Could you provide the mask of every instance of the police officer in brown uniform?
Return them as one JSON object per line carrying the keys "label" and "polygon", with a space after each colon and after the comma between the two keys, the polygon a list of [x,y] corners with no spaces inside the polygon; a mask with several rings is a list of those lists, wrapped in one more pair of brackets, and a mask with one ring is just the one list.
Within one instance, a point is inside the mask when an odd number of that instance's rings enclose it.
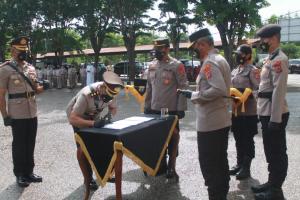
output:
{"label": "police officer in brown uniform", "polygon": [[281,27],[278,25],[270,24],[263,27],[257,31],[257,36],[261,37],[260,45],[261,49],[269,53],[269,55],[265,61],[260,75],[261,79],[258,92],[257,110],[262,126],[264,149],[269,171],[268,181],[264,184],[252,187],[256,200],[267,200],[274,199],[279,200],[284,199],[282,188],[283,183],[287,175],[288,161],[286,142],[286,130],[285,132],[289,117],[289,113],[287,103],[285,97],[286,96],[288,72],[288,57],[280,50],[280,35]]}
{"label": "police officer in brown uniform", "polygon": [[[27,187],[32,182],[42,182],[42,177],[38,176],[33,173],[34,163],[34,152],[37,129],[37,107],[35,95],[43,91],[43,87],[37,84],[37,75],[34,67],[25,61],[28,53],[28,43],[29,39],[26,37],[20,37],[15,39],[11,43],[11,51],[12,59],[4,64],[0,67],[0,107],[5,126],[11,126],[13,135],[12,149],[12,153],[14,168],[13,170],[17,180],[18,185],[22,187]],[[5,98],[6,92],[8,95],[8,103]]]}
{"label": "police officer in brown uniform", "polygon": [[209,200],[225,200],[229,189],[229,169],[227,157],[228,135],[231,123],[231,116],[229,108],[229,94],[231,82],[231,72],[230,67],[225,59],[216,52],[218,52],[214,47],[214,42],[209,30],[205,28],[193,33],[189,37],[190,42],[192,43],[190,48],[193,49],[196,55],[203,63],[199,74],[196,81],[197,87],[195,92],[188,90],[180,90],[177,92],[190,99],[195,104],[196,114],[196,122],[198,147],[200,167],[205,180],[205,184],[208,188]]}
{"label": "police officer in brown uniform", "polygon": [[[177,115],[180,120],[185,116],[185,112],[184,112],[187,108],[187,104],[186,99],[182,96],[177,94],[176,89],[186,89],[188,85],[184,66],[182,63],[169,55],[169,39],[159,39],[154,41],[155,58],[149,67],[149,72],[148,72],[145,103],[145,113],[151,113],[160,114],[161,108],[168,108],[169,114],[173,115]],[[179,141],[179,124],[178,124],[172,136],[168,149],[169,160],[167,168],[167,178],[171,178],[175,177],[178,182],[178,176],[175,169],[176,163],[176,158]],[[160,173],[164,173],[164,169],[166,164],[166,158],[162,161]]]}
{"label": "police officer in brown uniform", "polygon": [[[104,81],[94,83],[83,88],[78,92],[76,96],[72,98],[67,107],[67,116],[70,123],[73,127],[75,133],[79,128],[92,127],[100,128],[106,124],[105,117],[99,117],[104,108],[105,110],[108,106],[109,114],[115,115],[117,110],[116,104],[114,98],[119,92],[123,88],[123,84],[119,76],[112,72],[104,72],[103,77]],[[91,167],[83,153],[82,149],[80,147],[77,143],[77,157],[82,173],[85,178],[84,183],[90,183],[91,189],[97,189],[98,187],[92,178],[92,171]]]}
{"label": "police officer in brown uniform", "polygon": [[[230,171],[230,175],[235,175],[238,180],[246,179],[246,178],[250,177],[250,172],[251,162],[255,155],[254,135],[258,133],[257,126],[258,121],[257,114],[257,108],[256,100],[252,92],[246,101],[244,106],[245,110],[242,113],[242,104],[238,100],[233,102],[233,106],[236,110],[236,114],[235,111],[232,116],[232,123],[231,130],[234,136],[236,144],[237,158],[237,165],[233,167]],[[238,65],[231,73],[231,79],[232,87],[238,89],[242,93],[244,93],[246,88],[248,88],[255,92],[258,88],[260,78],[259,75],[259,70],[252,65],[252,48],[248,45],[244,44],[239,46],[235,52],[236,56],[236,62]]]}

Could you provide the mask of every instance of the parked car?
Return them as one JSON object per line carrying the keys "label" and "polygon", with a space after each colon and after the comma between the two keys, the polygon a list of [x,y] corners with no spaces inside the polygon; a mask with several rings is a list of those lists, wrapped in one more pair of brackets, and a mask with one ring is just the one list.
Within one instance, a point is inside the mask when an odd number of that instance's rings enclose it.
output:
{"label": "parked car", "polygon": [[[121,61],[123,62],[116,63],[114,66],[114,72],[120,76],[123,77],[127,77],[129,73],[129,62],[127,61]],[[143,65],[144,67],[143,63],[139,62],[135,62],[135,73],[136,77],[139,77],[141,74],[143,70]]]}
{"label": "parked car", "polygon": [[195,82],[198,75],[200,71],[201,65],[200,61],[196,60],[181,59],[180,61],[184,64],[186,73],[187,74],[187,78],[189,82]]}
{"label": "parked car", "polygon": [[294,72],[299,73],[300,73],[300,59],[290,59],[289,62],[289,69],[291,74],[296,73]]}

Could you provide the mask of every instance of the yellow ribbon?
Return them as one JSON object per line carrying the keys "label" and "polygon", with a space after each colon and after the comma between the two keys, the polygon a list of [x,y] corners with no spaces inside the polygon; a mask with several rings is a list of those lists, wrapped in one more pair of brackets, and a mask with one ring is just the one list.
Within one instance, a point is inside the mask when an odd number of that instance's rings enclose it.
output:
{"label": "yellow ribbon", "polygon": [[144,93],[144,95],[140,95],[140,94],[135,88],[133,85],[126,85],[125,87],[125,91],[126,97],[125,95],[126,100],[129,100],[129,96],[128,93],[131,93],[131,96],[132,94],[140,105],[141,109],[141,112],[145,111],[144,110],[145,94],[147,93]]}
{"label": "yellow ribbon", "polygon": [[[230,96],[234,96],[235,97],[239,100],[242,105],[242,107],[241,112],[245,112],[245,103],[250,95],[252,94],[252,90],[249,88],[245,88],[244,92],[242,94],[238,89],[234,88],[230,88]],[[240,104],[235,105],[234,103],[234,112],[236,117],[237,115],[237,108],[239,105]]]}

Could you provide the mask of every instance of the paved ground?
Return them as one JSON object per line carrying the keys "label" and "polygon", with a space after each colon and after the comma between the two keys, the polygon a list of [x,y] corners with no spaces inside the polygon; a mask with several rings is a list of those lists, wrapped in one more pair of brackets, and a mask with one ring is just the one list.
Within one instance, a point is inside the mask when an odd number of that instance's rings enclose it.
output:
{"label": "paved ground", "polygon": [[[25,200],[78,200],[83,198],[84,189],[82,184],[83,180],[77,162],[75,155],[75,147],[72,130],[67,121],[65,114],[65,106],[77,90],[71,91],[67,89],[60,90],[51,90],[44,93],[37,98],[39,107],[39,124],[35,155],[36,165],[35,172],[44,178],[43,183],[37,184],[31,184],[27,189],[22,189],[17,186],[12,171],[11,144],[11,130],[3,126],[3,122],[0,122],[0,200],[14,200],[18,199]],[[180,153],[177,167],[180,178],[179,185],[172,182],[166,182],[165,177],[144,177],[140,169],[131,161],[125,158],[124,162],[123,185],[123,193],[124,199],[135,200],[208,200],[207,193],[199,166],[197,148],[195,126],[195,114],[193,105],[189,103],[189,110],[186,114],[186,118],[181,123],[181,130]],[[300,75],[289,75],[289,90],[287,98],[291,113],[289,124],[287,130],[287,137],[289,160],[289,167],[288,176],[283,188],[287,200],[300,200],[300,171],[298,170],[300,165],[300,135],[299,131],[300,113],[300,108],[298,105],[300,101]],[[252,169],[252,178],[245,181],[238,181],[233,177],[230,182],[230,191],[228,195],[228,200],[253,200],[253,195],[248,188],[252,185],[264,182],[267,178],[267,169],[263,150],[261,133],[255,137],[256,145],[256,157],[253,162]],[[114,119],[120,119],[140,113],[139,107],[132,96],[129,101],[125,101],[125,97],[123,93],[118,98],[119,109],[118,116]],[[108,183],[104,188],[100,188],[92,194],[91,199],[103,199],[110,200],[115,199],[115,190],[113,184]],[[235,165],[235,150],[233,137],[230,134],[228,152],[230,165]]]}

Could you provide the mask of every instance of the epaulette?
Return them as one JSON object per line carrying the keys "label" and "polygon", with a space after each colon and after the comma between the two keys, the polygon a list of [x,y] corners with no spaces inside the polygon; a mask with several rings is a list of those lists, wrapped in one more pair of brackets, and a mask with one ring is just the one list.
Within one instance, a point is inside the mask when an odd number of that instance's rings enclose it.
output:
{"label": "epaulette", "polygon": [[92,97],[98,96],[99,94],[100,93],[96,90],[90,85],[89,87],[91,92],[90,93],[89,95]]}

